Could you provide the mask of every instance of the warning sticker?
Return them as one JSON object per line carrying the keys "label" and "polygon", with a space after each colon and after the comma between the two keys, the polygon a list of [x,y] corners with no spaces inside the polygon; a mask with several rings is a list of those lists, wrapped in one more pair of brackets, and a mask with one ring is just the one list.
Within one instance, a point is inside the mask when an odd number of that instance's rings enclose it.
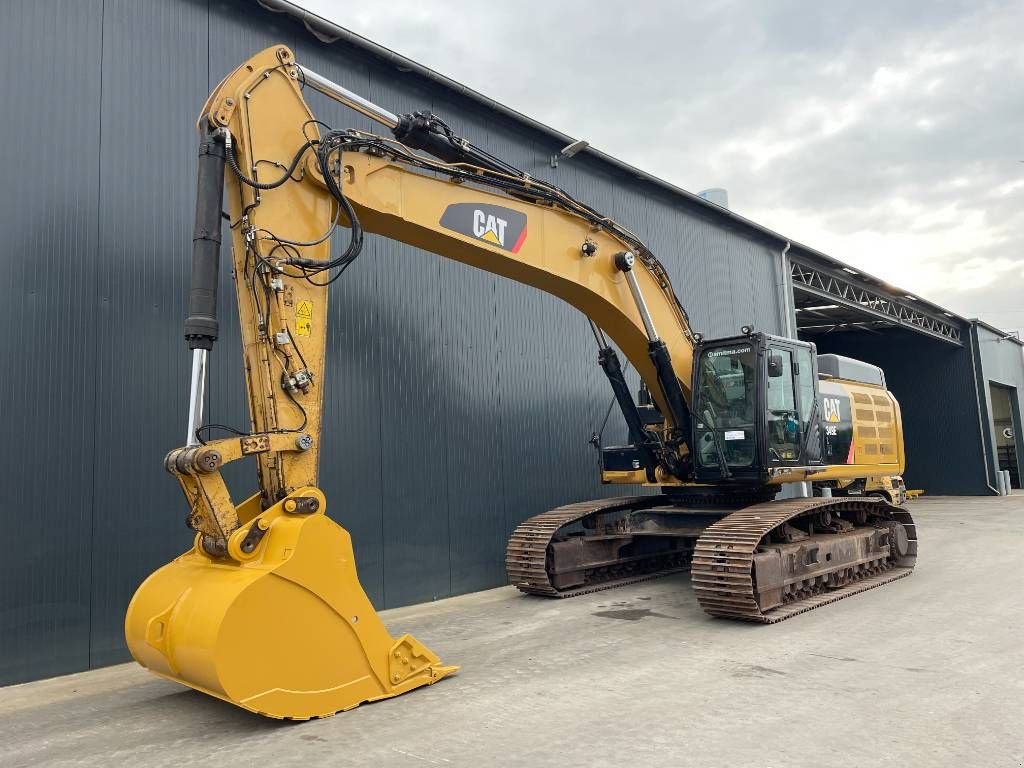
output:
{"label": "warning sticker", "polygon": [[298,303],[296,311],[295,327],[297,336],[311,336],[312,316],[313,305],[311,301],[307,300],[303,300]]}

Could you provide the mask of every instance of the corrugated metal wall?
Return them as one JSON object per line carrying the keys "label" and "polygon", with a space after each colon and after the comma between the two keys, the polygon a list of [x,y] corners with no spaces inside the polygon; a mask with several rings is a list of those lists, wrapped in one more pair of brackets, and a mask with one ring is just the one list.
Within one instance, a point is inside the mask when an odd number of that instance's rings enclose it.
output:
{"label": "corrugated metal wall", "polygon": [[905,478],[908,488],[923,489],[930,495],[983,495],[987,494],[982,446],[982,433],[977,402],[972,354],[966,329],[963,334],[964,346],[958,347],[909,331],[893,329],[880,334],[852,332],[839,332],[813,338],[820,353],[835,353],[870,362],[884,369],[888,386],[901,405],[907,455]]}
{"label": "corrugated metal wall", "polygon": [[[180,492],[161,467],[163,455],[183,440],[188,355],[181,338],[195,187],[195,116],[209,91],[228,71],[256,51],[279,41],[293,46],[303,63],[397,111],[429,108],[447,117],[456,129],[531,173],[551,179],[642,233],[667,265],[697,328],[710,336],[732,333],[745,322],[778,333],[783,304],[767,287],[780,284],[776,253],[750,233],[729,230],[693,205],[581,156],[550,170],[552,140],[341,45],[323,46],[294,22],[250,3],[189,0],[40,0],[6,6],[0,32],[6,69],[0,81],[0,162],[9,179],[0,192],[1,255],[9,289],[0,305],[0,356],[7,368],[0,381],[7,436],[0,444],[0,463],[9,473],[0,508],[0,683],[10,683],[124,660],[121,621],[131,593],[145,575],[189,545]],[[332,514],[352,532],[362,581],[377,607],[395,606],[502,584],[505,537],[518,521],[554,505],[607,493],[596,481],[595,456],[586,439],[602,420],[610,398],[582,315],[539,292],[373,236],[360,260],[333,289],[322,479]],[[210,420],[245,425],[235,311],[227,300],[223,336],[212,361]],[[313,107],[329,124],[368,127],[360,117],[314,94]],[[240,498],[255,482],[247,466],[228,478]]]}
{"label": "corrugated metal wall", "polygon": [[0,377],[0,399],[6,436],[0,443],[0,465],[5,468],[0,566],[0,680],[13,680],[82,668],[89,663],[92,552],[97,424],[97,328],[106,308],[97,301],[100,203],[98,185],[100,126],[101,15],[99,1],[25,4],[5,8],[0,28],[6,72],[0,79],[0,164],[7,177],[0,193],[0,237],[7,288],[0,304],[0,354],[5,370]]}
{"label": "corrugated metal wall", "polygon": [[1016,451],[1018,471],[1024,467],[1024,436],[1020,432],[1020,418],[1024,413],[1024,356],[1019,344],[998,334],[983,326],[973,323],[971,329],[971,337],[977,355],[979,388],[983,395],[983,420],[990,474],[990,485],[997,486],[994,472],[999,470],[996,435],[993,419],[993,406],[990,385],[994,384],[1011,389],[1008,393],[1011,400],[1011,416],[1014,420]]}

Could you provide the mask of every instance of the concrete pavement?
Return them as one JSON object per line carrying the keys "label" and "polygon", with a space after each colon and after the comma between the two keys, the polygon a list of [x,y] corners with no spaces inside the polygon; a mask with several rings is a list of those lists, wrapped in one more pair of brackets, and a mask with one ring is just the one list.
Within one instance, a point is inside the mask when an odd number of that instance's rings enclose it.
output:
{"label": "concrete pavement", "polygon": [[131,664],[0,690],[0,766],[328,766],[673,766],[786,766],[1019,766],[1024,764],[1024,496],[1004,498],[925,498],[911,503],[923,544],[915,575],[770,627],[737,624],[706,618],[694,600],[685,574],[564,601],[527,598],[508,588],[383,613],[392,633],[412,632],[462,672],[430,688],[319,721],[287,723],[266,720],[149,675]]}

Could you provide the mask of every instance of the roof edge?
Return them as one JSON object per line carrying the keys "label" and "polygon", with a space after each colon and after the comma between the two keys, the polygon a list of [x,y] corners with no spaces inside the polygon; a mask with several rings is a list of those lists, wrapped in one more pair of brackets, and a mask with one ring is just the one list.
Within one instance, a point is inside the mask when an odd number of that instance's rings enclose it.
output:
{"label": "roof edge", "polygon": [[994,334],[1000,337],[1000,340],[1006,340],[1011,341],[1024,348],[1024,341],[1012,332],[1005,331],[994,326],[978,318],[972,318],[967,321],[974,325],[982,327]]}

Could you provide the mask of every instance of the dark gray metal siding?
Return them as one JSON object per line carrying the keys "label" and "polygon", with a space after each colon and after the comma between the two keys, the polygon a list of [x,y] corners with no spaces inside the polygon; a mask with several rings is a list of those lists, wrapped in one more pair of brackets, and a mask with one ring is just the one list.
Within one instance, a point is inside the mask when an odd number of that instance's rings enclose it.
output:
{"label": "dark gray metal siding", "polygon": [[[458,131],[535,175],[551,179],[640,232],[667,265],[696,328],[710,336],[730,334],[747,322],[774,333],[783,330],[778,254],[765,236],[726,226],[712,213],[584,155],[549,169],[554,140],[513,121],[481,113],[479,105],[339,44],[322,45],[295,22],[247,3],[182,0],[40,0],[6,7],[0,31],[6,73],[0,80],[0,160],[10,179],[0,194],[1,254],[9,288],[0,308],[0,358],[8,364],[0,386],[8,438],[0,443],[0,464],[10,472],[0,511],[0,683],[10,683],[124,660],[121,621],[132,592],[145,575],[189,545],[180,492],[162,469],[163,454],[183,441],[187,356],[181,337],[193,211],[196,112],[219,79],[253,52],[280,41],[292,46],[305,64],[397,111],[428,108],[446,116]],[[623,490],[599,486],[589,436],[600,424],[610,399],[583,317],[538,291],[372,236],[362,257],[332,291],[322,478],[332,516],[351,530],[363,584],[377,607],[395,606],[502,584],[504,540],[517,522],[554,505]],[[235,312],[228,293],[221,341],[213,353],[209,420],[246,425]],[[312,107],[329,124],[369,127],[362,118],[314,94]],[[229,482],[240,501],[255,480],[248,466],[230,469]],[[625,431],[614,420],[605,437],[621,439]]]}
{"label": "dark gray metal siding", "polygon": [[0,238],[7,289],[0,305],[0,358],[5,362],[0,387],[5,436],[0,442],[0,465],[5,468],[0,566],[0,681],[50,675],[85,667],[89,662],[97,420],[98,234],[100,210],[99,193],[101,2],[62,2],[12,4],[4,8],[0,34],[4,48],[4,73],[0,80],[0,164],[8,177],[0,196]]}
{"label": "dark gray metal siding", "polygon": [[815,338],[819,353],[841,354],[881,366],[885,372],[887,385],[901,405],[907,456],[905,479],[908,488],[923,489],[930,495],[987,495],[977,394],[970,344],[959,347],[909,331],[894,329],[881,334],[839,332]]}

